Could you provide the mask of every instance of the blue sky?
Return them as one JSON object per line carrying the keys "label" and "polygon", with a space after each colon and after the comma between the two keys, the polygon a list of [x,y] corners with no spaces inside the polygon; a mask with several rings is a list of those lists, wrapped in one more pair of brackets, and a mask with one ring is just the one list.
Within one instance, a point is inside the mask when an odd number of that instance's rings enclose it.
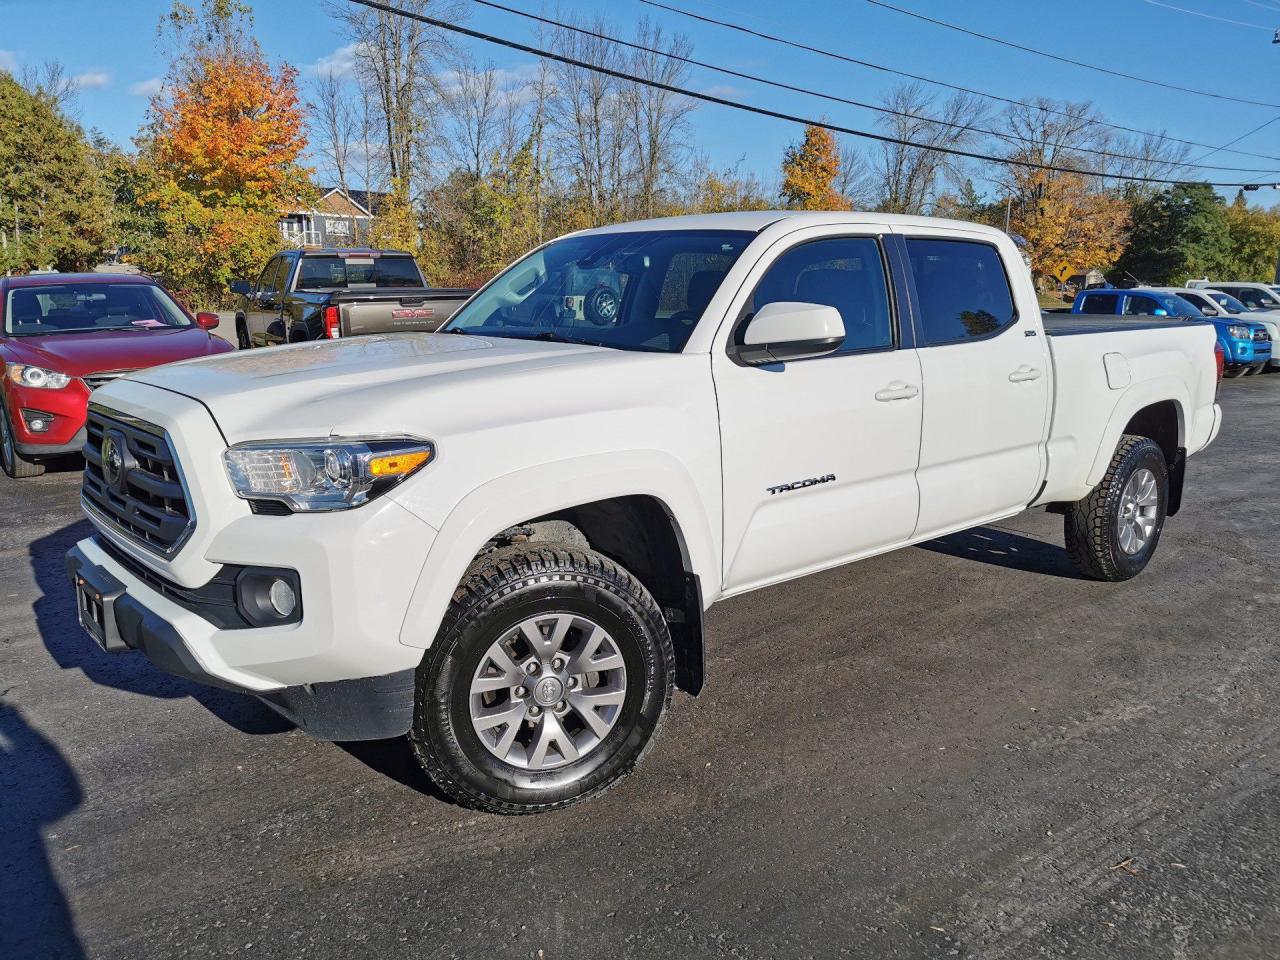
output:
{"label": "blue sky", "polygon": [[[729,0],[671,0],[704,13],[906,70],[1013,97],[1048,96],[1093,101],[1111,121],[1208,143],[1223,144],[1280,112],[1175,92],[1107,76],[969,38],[857,0],[793,0],[785,4]],[[895,0],[900,6],[1074,58],[1226,94],[1280,103],[1280,45],[1272,45],[1270,32],[1280,27],[1280,0],[1079,0],[1071,4],[1010,0]],[[14,69],[50,58],[59,58],[82,83],[76,111],[81,121],[125,145],[138,127],[166,65],[155,39],[155,25],[169,0],[0,0],[0,68]],[[689,36],[696,58],[853,98],[875,102],[895,79],[698,23],[627,0],[558,0],[557,10],[587,15],[601,12],[624,33],[643,14]],[[782,151],[799,133],[791,124],[704,105],[696,113],[696,144],[718,167],[740,162],[772,182]],[[320,0],[256,0],[258,37],[271,58],[289,61],[307,77],[345,44]],[[874,129],[873,113],[695,71],[692,87],[802,115],[821,116],[846,126]],[[532,26],[522,19],[469,4],[471,27],[529,42]],[[513,71],[530,62],[528,56],[462,39],[475,58]],[[1280,121],[1238,145],[1243,149],[1280,156]],[[1208,162],[1263,167],[1273,162],[1220,153]],[[1280,191],[1262,189],[1251,198],[1265,205],[1280,203]],[[509,0],[511,6],[538,11],[533,0]],[[1224,173],[1214,179],[1254,179],[1263,175]]]}

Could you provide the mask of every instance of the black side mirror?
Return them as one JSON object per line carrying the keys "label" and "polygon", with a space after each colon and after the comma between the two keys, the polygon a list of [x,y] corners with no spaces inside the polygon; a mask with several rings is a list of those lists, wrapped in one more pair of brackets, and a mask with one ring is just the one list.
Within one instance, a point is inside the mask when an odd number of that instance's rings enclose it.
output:
{"label": "black side mirror", "polygon": [[249,295],[251,291],[251,285],[249,281],[241,279],[231,281],[230,288],[231,292],[238,295]]}

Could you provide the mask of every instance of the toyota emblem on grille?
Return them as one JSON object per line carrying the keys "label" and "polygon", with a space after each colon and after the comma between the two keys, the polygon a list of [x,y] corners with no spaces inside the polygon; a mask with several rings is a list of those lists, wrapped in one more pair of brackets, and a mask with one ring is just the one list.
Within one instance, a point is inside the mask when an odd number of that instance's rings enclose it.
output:
{"label": "toyota emblem on grille", "polygon": [[118,492],[124,492],[127,485],[127,473],[125,461],[124,437],[115,431],[108,431],[104,436],[100,450],[103,475],[107,485]]}

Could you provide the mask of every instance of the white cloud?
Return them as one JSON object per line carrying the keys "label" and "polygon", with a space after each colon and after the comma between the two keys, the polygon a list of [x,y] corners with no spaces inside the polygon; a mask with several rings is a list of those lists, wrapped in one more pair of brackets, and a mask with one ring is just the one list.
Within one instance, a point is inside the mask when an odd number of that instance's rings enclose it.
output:
{"label": "white cloud", "polygon": [[320,77],[329,76],[344,77],[349,75],[354,71],[357,59],[361,54],[359,43],[351,43],[338,48],[331,53],[318,59],[303,69],[307,76]]}
{"label": "white cloud", "polygon": [[742,92],[740,89],[731,85],[714,85],[700,91],[706,95],[723,98],[733,98],[741,96]]}
{"label": "white cloud", "polygon": [[16,53],[8,50],[0,49],[0,69],[9,73],[14,74],[18,71],[18,58]]}
{"label": "white cloud", "polygon": [[102,71],[88,71],[77,75],[72,78],[72,83],[77,90],[99,89],[107,87],[111,81],[111,75]]}
{"label": "white cloud", "polygon": [[135,96],[150,98],[160,93],[164,85],[164,79],[161,77],[152,77],[152,78],[132,84],[129,92]]}

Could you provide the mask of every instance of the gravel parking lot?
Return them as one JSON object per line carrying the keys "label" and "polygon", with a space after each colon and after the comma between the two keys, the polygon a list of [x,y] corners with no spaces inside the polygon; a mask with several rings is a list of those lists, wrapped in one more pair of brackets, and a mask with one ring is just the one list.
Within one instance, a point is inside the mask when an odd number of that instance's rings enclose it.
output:
{"label": "gravel parking lot", "polygon": [[709,616],[709,688],[696,700],[679,694],[661,739],[634,777],[599,800],[561,813],[514,819],[473,814],[436,797],[399,742],[341,745],[311,742],[254,701],[163,676],[139,656],[100,654],[76,624],[62,553],[89,528],[79,515],[74,468],[0,488],[0,958],[301,957],[1053,957],[1277,957],[1280,948],[1280,740],[1274,713],[1280,678],[1275,626],[1280,617],[1280,375],[1225,383],[1223,436],[1190,466],[1184,511],[1170,522],[1152,568],[1127,585],[1078,580],[1061,549],[1061,519],[1041,512],[729,601]]}

